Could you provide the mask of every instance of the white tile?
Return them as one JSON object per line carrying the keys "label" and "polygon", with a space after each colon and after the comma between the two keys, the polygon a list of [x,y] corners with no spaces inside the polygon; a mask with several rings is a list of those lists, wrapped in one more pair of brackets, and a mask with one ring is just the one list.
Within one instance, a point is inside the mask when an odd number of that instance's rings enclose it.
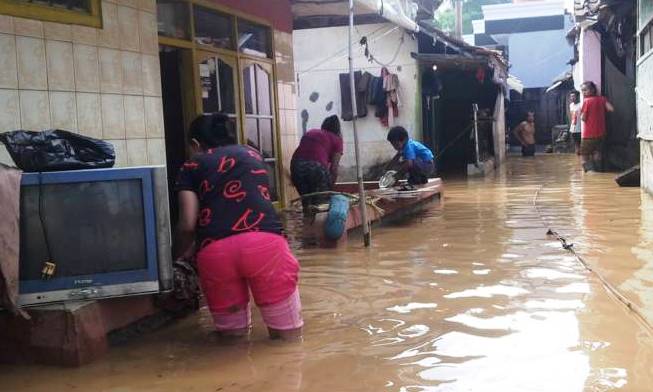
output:
{"label": "white tile", "polygon": [[166,160],[165,141],[161,137],[156,139],[147,139],[148,164],[153,165],[166,165]]}
{"label": "white tile", "polygon": [[21,119],[22,129],[39,131],[51,128],[48,92],[46,91],[37,91],[23,90],[19,92]]}
{"label": "white tile", "polygon": [[19,89],[47,90],[47,77],[45,53],[44,41],[42,39],[18,36],[20,37],[16,37],[17,53],[18,75]]}
{"label": "white tile", "polygon": [[156,0],[139,0],[138,3],[140,9],[154,13],[156,12]]}
{"label": "white tile", "polygon": [[128,166],[138,166],[147,165],[148,161],[147,148],[147,144],[145,139],[132,139],[126,141],[127,147]]}
{"label": "white tile", "polygon": [[99,94],[89,93],[77,93],[76,96],[77,106],[78,130],[80,134],[96,138],[102,138],[102,122],[100,96]]}
{"label": "white tile", "polygon": [[59,23],[49,22],[43,22],[44,35],[46,39],[58,40],[63,41],[72,41],[72,30],[71,25]]}
{"label": "white tile", "polygon": [[52,128],[60,129],[77,132],[77,121],[76,98],[74,92],[50,92],[50,111]]}
{"label": "white tile", "polygon": [[141,42],[141,52],[148,54],[158,54],[158,29],[156,15],[152,13],[144,11],[139,11],[140,38]]}
{"label": "white tile", "polygon": [[46,43],[47,70],[49,90],[75,91],[73,51],[73,44],[69,42],[47,40]]}
{"label": "white tile", "polygon": [[72,25],[72,38],[75,43],[94,46],[97,45],[98,37],[97,29],[92,27],[77,25]]}
{"label": "white tile", "polygon": [[122,50],[139,51],[140,49],[139,24],[138,10],[124,6],[118,6],[118,21],[120,33],[120,40]]}
{"label": "white tile", "polygon": [[3,108],[0,111],[0,132],[21,129],[18,91],[14,90],[0,89],[0,108]]}
{"label": "white tile", "polygon": [[74,72],[76,91],[81,92],[99,92],[99,67],[98,48],[93,46],[74,44],[73,48],[74,54]]}
{"label": "white tile", "polygon": [[104,1],[103,0],[102,5],[103,28],[98,33],[98,41],[100,46],[112,48],[120,48],[120,30],[118,20],[118,5]]}
{"label": "white tile", "polygon": [[125,126],[124,107],[123,96],[116,94],[101,94],[102,118],[103,139],[125,139]]}
{"label": "white tile", "polygon": [[143,87],[144,95],[155,96],[161,96],[161,87],[160,64],[158,56],[148,55],[142,55],[143,62],[142,66],[143,74]]}
{"label": "white tile", "polygon": [[121,5],[133,8],[138,8],[139,2],[139,0],[117,0],[117,3]]}
{"label": "white tile", "polygon": [[0,33],[3,33],[14,34],[14,28],[13,17],[6,15],[0,15]]}
{"label": "white tile", "polygon": [[152,138],[163,137],[164,135],[163,111],[161,98],[153,97],[144,97],[145,123],[147,138]]}
{"label": "white tile", "polygon": [[41,38],[43,36],[43,26],[41,21],[36,20],[32,19],[18,18],[14,18],[14,31],[16,35]]}
{"label": "white tile", "polygon": [[125,116],[125,124],[126,136],[128,139],[133,138],[146,138],[145,123],[144,100],[143,96],[133,96],[127,95],[124,96]]}
{"label": "white tile", "polygon": [[114,49],[100,48],[99,51],[100,75],[100,84],[101,92],[106,93],[122,93],[122,64],[121,51]]}
{"label": "white tile", "polygon": [[16,50],[16,43],[15,36],[6,34],[0,34],[0,53],[2,54],[0,57],[0,88],[7,88],[14,89],[18,88],[18,78]]}
{"label": "white tile", "polygon": [[125,140],[106,140],[113,145],[116,158],[114,167],[124,167],[128,166],[127,149],[127,145]]}
{"label": "white tile", "polygon": [[142,79],[143,78],[141,54],[127,51],[122,51],[122,71],[123,81],[122,88],[124,94],[134,94],[141,95],[143,94]]}

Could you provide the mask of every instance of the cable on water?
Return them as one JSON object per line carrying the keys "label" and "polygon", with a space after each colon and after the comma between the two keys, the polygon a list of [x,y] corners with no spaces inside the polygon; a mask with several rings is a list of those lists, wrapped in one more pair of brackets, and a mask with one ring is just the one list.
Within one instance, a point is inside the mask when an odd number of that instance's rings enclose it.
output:
{"label": "cable on water", "polygon": [[544,185],[540,185],[533,198],[532,205],[539,218],[547,230],[546,234],[555,238],[561,243],[562,248],[570,252],[579,263],[588,271],[597,277],[609,294],[610,294],[629,310],[646,328],[649,334],[653,336],[653,326],[633,303],[613,285],[598,271],[591,266],[576,250],[573,243],[565,237],[551,228],[540,210],[537,202]]}

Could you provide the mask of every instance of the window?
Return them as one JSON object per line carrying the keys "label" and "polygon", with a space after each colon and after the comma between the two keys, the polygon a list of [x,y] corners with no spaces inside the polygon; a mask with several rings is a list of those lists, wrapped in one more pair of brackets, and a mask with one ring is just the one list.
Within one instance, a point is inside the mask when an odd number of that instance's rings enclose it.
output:
{"label": "window", "polygon": [[272,57],[271,48],[271,41],[270,32],[268,28],[251,23],[241,19],[238,19],[238,50],[244,54],[260,57]]}
{"label": "window", "polygon": [[0,14],[4,14],[8,15],[40,20],[70,24],[85,25],[98,28],[102,27],[101,10],[101,0],[0,0]]}
{"label": "window", "polygon": [[162,36],[179,39],[190,39],[190,34],[188,26],[190,25],[189,18],[189,8],[188,3],[176,1],[163,1],[159,0],[157,3],[157,12],[158,34]]}
{"label": "window", "polygon": [[639,39],[640,57],[649,53],[653,47],[653,1],[649,0],[639,0],[639,24],[640,28]]}
{"label": "window", "polygon": [[194,6],[193,10],[195,26],[195,42],[202,45],[205,45],[220,49],[227,49],[234,50],[233,23],[233,17],[216,11],[201,7]]}
{"label": "window", "polygon": [[268,168],[273,199],[277,200],[277,170],[275,149],[274,124],[274,119],[272,111],[272,96],[270,88],[271,82],[271,70],[263,64],[253,63],[245,66],[242,73],[243,81],[245,117],[245,135],[246,143],[260,152],[263,156]]}

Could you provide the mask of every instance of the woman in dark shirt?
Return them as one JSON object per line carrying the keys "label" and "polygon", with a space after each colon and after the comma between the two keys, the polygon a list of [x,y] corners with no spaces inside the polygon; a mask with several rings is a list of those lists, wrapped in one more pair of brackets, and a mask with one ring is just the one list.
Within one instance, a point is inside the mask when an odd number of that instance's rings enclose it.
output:
{"label": "woman in dark shirt", "polygon": [[224,336],[242,336],[249,333],[251,321],[249,298],[250,289],[272,337],[293,338],[300,336],[303,324],[298,289],[298,264],[282,234],[281,222],[271,202],[268,175],[264,161],[258,152],[246,146],[237,145],[227,117],[220,114],[199,116],[191,125],[188,139],[195,155],[180,168],[176,186],[180,207],[177,248],[180,258],[196,256],[201,284],[217,330]]}
{"label": "woman in dark shirt", "polygon": [[[338,116],[333,115],[324,120],[320,129],[309,130],[302,138],[298,147],[294,153],[291,162],[291,179],[299,194],[304,195],[313,193],[330,191],[337,180],[339,163],[343,152],[343,143]],[[302,201],[305,213],[309,213],[308,206],[327,201],[328,197],[304,197]]]}

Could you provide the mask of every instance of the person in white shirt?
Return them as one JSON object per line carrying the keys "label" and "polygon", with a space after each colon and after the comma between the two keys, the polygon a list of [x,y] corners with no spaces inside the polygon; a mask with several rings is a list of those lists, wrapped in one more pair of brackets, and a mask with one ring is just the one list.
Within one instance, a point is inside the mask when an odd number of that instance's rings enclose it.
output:
{"label": "person in white shirt", "polygon": [[581,124],[582,122],[580,117],[581,105],[579,101],[579,95],[577,91],[572,91],[569,95],[569,99],[570,127],[569,131],[574,142],[576,155],[580,155],[581,133]]}

